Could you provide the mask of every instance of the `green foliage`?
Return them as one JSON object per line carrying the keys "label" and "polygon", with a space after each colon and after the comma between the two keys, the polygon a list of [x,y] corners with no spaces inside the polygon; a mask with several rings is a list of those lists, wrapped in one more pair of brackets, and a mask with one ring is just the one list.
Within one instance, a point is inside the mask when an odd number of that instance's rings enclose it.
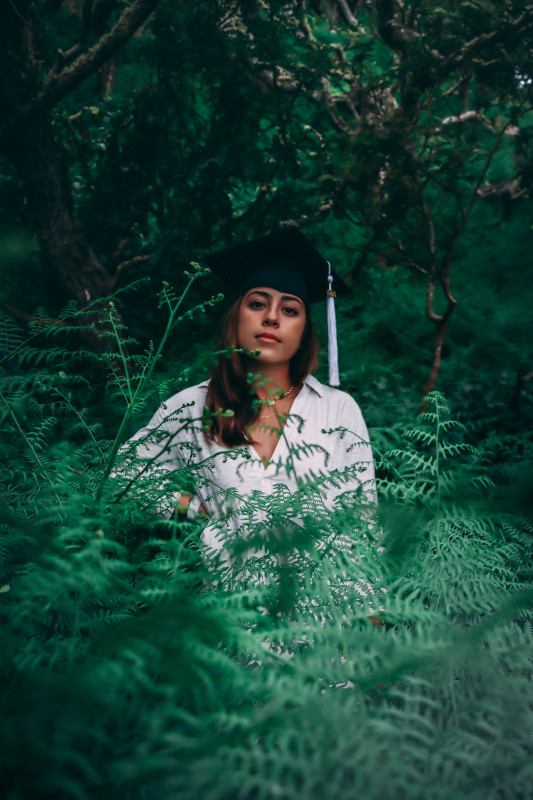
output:
{"label": "green foliage", "polygon": [[[520,514],[500,510],[478,451],[466,440],[467,432],[449,413],[442,395],[434,393],[414,426],[377,454],[379,514],[353,492],[342,491],[332,514],[320,502],[320,486],[334,480],[341,490],[347,476],[337,474],[306,481],[293,497],[283,490],[247,499],[242,516],[248,526],[246,547],[238,533],[225,543],[233,560],[229,571],[207,557],[200,537],[204,523],[159,519],[152,506],[165,501],[161,488],[138,481],[123,492],[112,471],[121,444],[137,413],[148,414],[145,398],[155,396],[157,360],[180,316],[182,298],[165,285],[161,295],[168,322],[163,340],[122,375],[116,367],[109,403],[122,404],[122,420],[115,438],[104,437],[93,408],[79,407],[80,387],[61,348],[35,365],[35,352],[6,316],[2,336],[6,351],[2,375],[2,480],[0,604],[3,623],[3,669],[1,773],[6,796],[13,798],[243,798],[401,798],[530,798],[532,729],[531,526]],[[119,353],[126,334],[107,307]],[[175,482],[198,480],[193,462]],[[256,540],[266,549],[250,559],[245,552]],[[257,522],[256,509],[264,512],[266,523]],[[297,509],[299,525],[288,522]],[[367,618],[380,617],[381,628]]]}

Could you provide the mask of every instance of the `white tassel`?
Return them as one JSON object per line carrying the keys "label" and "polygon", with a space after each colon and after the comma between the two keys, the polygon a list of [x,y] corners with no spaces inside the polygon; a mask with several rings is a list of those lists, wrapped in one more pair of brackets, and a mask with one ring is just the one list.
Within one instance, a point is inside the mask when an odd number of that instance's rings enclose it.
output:
{"label": "white tassel", "polygon": [[328,334],[329,385],[332,386],[339,386],[339,374],[338,351],[335,306],[334,302],[335,292],[332,288],[333,279],[330,262],[327,262],[328,266],[328,277],[327,312]]}

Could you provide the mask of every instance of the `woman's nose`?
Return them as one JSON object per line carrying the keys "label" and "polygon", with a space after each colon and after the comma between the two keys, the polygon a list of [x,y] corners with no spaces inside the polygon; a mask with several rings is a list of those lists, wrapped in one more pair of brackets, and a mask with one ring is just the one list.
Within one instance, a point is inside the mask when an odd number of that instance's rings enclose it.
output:
{"label": "woman's nose", "polygon": [[278,313],[277,309],[273,306],[267,308],[263,321],[264,324],[269,325],[278,325],[279,323],[278,317]]}

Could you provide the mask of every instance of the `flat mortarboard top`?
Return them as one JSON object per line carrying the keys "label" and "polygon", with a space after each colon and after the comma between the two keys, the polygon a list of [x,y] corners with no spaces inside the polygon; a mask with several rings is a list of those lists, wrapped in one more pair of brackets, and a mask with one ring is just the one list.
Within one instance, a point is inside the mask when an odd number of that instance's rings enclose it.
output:
{"label": "flat mortarboard top", "polygon": [[350,289],[336,273],[330,270],[328,263],[318,252],[296,226],[292,226],[213,254],[204,258],[205,263],[217,273],[235,292],[239,296],[255,286],[265,286],[300,297],[307,304],[326,299],[329,290],[328,271],[333,279],[332,287],[338,296],[350,296]]}

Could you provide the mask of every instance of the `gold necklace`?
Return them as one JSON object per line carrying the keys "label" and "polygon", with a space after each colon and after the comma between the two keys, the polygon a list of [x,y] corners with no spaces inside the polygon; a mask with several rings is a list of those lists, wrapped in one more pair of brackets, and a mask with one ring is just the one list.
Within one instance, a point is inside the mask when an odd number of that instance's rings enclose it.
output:
{"label": "gold necklace", "polygon": [[279,417],[279,415],[275,405],[277,401],[286,397],[295,389],[295,385],[291,385],[291,387],[285,392],[282,391],[277,393],[269,398],[261,402],[271,407],[274,406],[274,412],[269,414],[261,414],[263,406],[262,404],[259,414],[261,419],[266,419],[275,416]]}
{"label": "gold necklace", "polygon": [[286,392],[283,391],[277,392],[266,399],[262,401],[269,406],[275,406],[275,403],[281,399],[287,397],[294,389],[296,385],[292,385]]}
{"label": "gold necklace", "polygon": [[260,417],[258,417],[262,420],[276,416],[279,417],[277,410],[276,409],[273,413],[267,414],[261,414],[261,411],[260,413]]}

